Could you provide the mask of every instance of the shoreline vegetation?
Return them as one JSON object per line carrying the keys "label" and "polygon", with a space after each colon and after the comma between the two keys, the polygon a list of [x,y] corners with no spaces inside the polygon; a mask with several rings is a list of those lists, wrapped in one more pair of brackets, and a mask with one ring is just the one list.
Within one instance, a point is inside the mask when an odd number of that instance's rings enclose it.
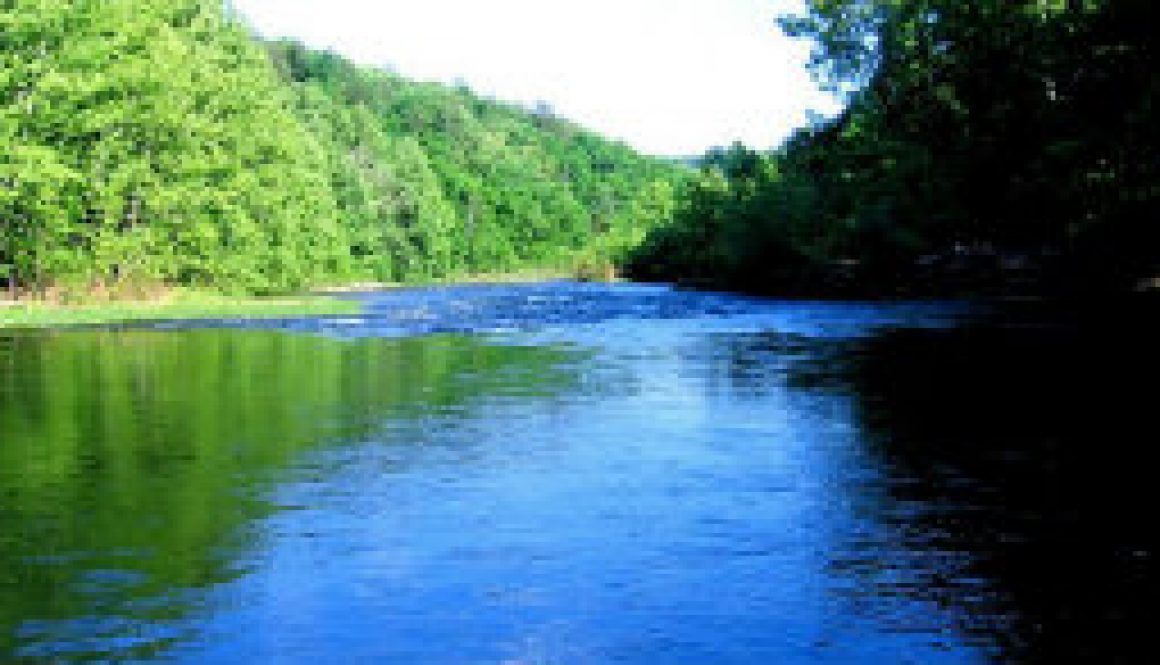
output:
{"label": "shoreline vegetation", "polygon": [[[1145,4],[1096,0],[1084,3],[812,0],[779,21],[783,33],[812,43],[814,76],[847,99],[837,117],[815,119],[773,150],[721,146],[692,161],[647,156],[559,117],[547,103],[530,108],[484,98],[466,87],[417,82],[288,40],[264,41],[212,2],[167,0],[149,5],[113,0],[79,9],[51,3],[21,3],[0,12],[0,27],[13,36],[0,50],[0,62],[14,73],[0,85],[0,289],[18,297],[0,310],[0,325],[80,318],[178,316],[238,309],[256,315],[304,311],[272,296],[484,281],[570,278],[586,281],[632,280],[794,299],[1044,298],[1068,302],[1115,300],[1160,291],[1160,226],[1153,222],[1158,204],[1155,49]],[[169,303],[170,293],[192,293],[192,303]],[[120,309],[122,302],[140,302],[139,312]]]}
{"label": "shoreline vegetation", "polygon": [[15,296],[0,292],[0,329],[46,329],[150,321],[186,321],[228,319],[265,319],[353,315],[363,309],[357,300],[341,298],[342,295],[436,286],[531,283],[564,280],[589,281],[616,281],[615,272],[610,266],[591,269],[542,269],[497,273],[470,274],[412,283],[392,282],[356,282],[315,287],[300,293],[271,296],[235,295],[209,290],[158,287],[150,289],[112,291],[100,288],[91,288],[81,291],[53,291]]}
{"label": "shoreline vegetation", "polygon": [[46,329],[150,321],[176,321],[189,320],[294,318],[312,316],[335,316],[358,313],[362,308],[358,302],[320,294],[270,297],[234,296],[205,291],[181,290],[157,298],[145,299],[84,300],[70,303],[40,299],[0,299],[0,330],[15,329]]}
{"label": "shoreline vegetation", "polygon": [[463,86],[418,82],[288,40],[266,41],[224,11],[220,2],[172,0],[150,3],[111,0],[83,5],[21,2],[0,10],[0,70],[10,73],[0,85],[0,291],[41,292],[63,285],[105,284],[123,290],[144,283],[261,295],[301,292],[320,284],[433,282],[463,275],[534,271],[582,262],[611,265],[669,217],[675,191],[690,170],[672,160],[643,154],[558,116],[548,103],[528,107],[487,98]]}
{"label": "shoreline vegetation", "polygon": [[1147,3],[1100,0],[1078,3],[1025,0],[933,1],[812,0],[779,22],[784,33],[811,42],[813,72],[828,88],[846,92],[846,107],[836,116],[803,126],[775,151],[757,151],[740,144],[712,150],[696,162],[697,173],[678,189],[673,216],[628,252],[623,271],[631,279],[680,283],[783,297],[852,297],[1035,296],[1092,302],[1154,292],[1160,282],[1158,156],[1160,145],[1155,113],[1160,96]]}

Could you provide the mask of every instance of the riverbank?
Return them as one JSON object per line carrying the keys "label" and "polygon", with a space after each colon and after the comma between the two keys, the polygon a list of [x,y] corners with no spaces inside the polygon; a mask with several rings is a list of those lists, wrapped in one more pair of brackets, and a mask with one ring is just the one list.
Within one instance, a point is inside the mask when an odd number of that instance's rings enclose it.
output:
{"label": "riverbank", "polygon": [[67,304],[45,300],[0,300],[0,328],[50,328],[72,326],[109,324],[136,321],[163,321],[168,320],[288,318],[310,316],[334,316],[359,312],[361,305],[354,301],[318,295],[282,297],[234,297],[201,291],[175,291],[158,298],[146,300],[131,300],[95,301]]}
{"label": "riverbank", "polygon": [[463,275],[420,283],[363,282],[331,285],[314,288],[304,294],[272,297],[230,296],[211,291],[188,289],[162,289],[143,294],[117,295],[102,291],[82,295],[25,297],[9,300],[0,294],[0,329],[24,328],[28,329],[111,324],[139,321],[166,321],[224,319],[261,319],[351,315],[361,311],[361,303],[338,295],[427,286],[446,286],[468,284],[510,284],[585,279],[574,271],[539,269],[512,272]]}
{"label": "riverbank", "polygon": [[364,293],[409,288],[439,286],[451,286],[473,284],[505,284],[536,283],[571,280],[590,281],[587,273],[580,269],[529,269],[518,271],[495,273],[462,274],[424,281],[408,282],[357,282],[313,287],[308,293],[316,295],[336,295],[352,293]]}

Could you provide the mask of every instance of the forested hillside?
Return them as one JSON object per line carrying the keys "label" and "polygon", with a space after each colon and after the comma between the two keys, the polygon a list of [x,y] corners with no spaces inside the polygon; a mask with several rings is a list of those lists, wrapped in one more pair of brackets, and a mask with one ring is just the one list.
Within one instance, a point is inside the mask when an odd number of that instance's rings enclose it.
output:
{"label": "forested hillside", "polygon": [[463,271],[503,271],[572,259],[603,261],[641,241],[645,231],[671,215],[673,188],[682,171],[671,164],[637,155],[630,148],[601,138],[551,114],[548,108],[529,111],[480,98],[466,89],[411,82],[387,72],[357,67],[333,54],[310,51],[297,43],[282,41],[267,45],[277,69],[294,91],[298,116],[324,144],[333,162],[329,170],[346,226],[355,230],[354,256],[361,269],[385,279],[434,276]]}
{"label": "forested hillside", "polygon": [[630,261],[630,273],[642,278],[692,280],[770,293],[883,295],[897,293],[1035,290],[1104,293],[1146,288],[1160,273],[1160,228],[1157,221],[1160,70],[1149,3],[1138,0],[1049,1],[1045,0],[811,0],[804,14],[783,20],[785,31],[815,41],[815,69],[823,81],[852,95],[847,111],[835,120],[800,132],[775,153],[759,154],[739,146],[707,155],[699,177],[682,191],[675,221],[654,233]]}
{"label": "forested hillside", "polygon": [[245,27],[225,17],[217,0],[78,0],[55,2],[16,0],[0,5],[0,285],[16,290],[108,288],[119,284],[176,284],[264,292],[367,279],[405,281],[459,274],[608,260],[668,214],[680,168],[639,155],[556,118],[481,99],[466,90],[414,83],[290,43],[261,44]]}

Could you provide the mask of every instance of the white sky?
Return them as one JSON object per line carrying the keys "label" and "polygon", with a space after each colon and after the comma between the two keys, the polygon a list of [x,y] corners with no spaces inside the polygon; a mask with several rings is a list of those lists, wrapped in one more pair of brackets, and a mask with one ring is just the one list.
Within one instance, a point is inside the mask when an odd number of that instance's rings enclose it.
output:
{"label": "white sky", "polygon": [[798,3],[787,0],[231,0],[236,10],[265,37],[293,36],[314,47],[331,48],[360,63],[388,67],[409,78],[450,82],[461,80],[481,94],[528,105],[545,100],[561,115],[600,133],[624,140],[644,152],[660,155],[697,155],[709,147],[739,140],[759,149],[778,145],[793,128],[806,124],[807,109],[833,113],[837,106],[829,96],[819,92],[803,68],[809,46],[785,38],[776,27],[775,18]]}

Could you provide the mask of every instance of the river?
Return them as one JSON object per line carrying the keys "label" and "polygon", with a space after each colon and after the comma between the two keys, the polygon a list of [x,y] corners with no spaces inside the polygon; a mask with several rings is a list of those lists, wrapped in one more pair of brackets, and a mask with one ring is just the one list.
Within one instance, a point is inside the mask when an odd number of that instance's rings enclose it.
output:
{"label": "river", "polygon": [[653,286],[557,284],[417,288],[362,296],[365,314],[347,318],[0,333],[0,662],[587,664],[1129,662],[1154,624],[1149,472],[1138,451],[1155,443],[1152,402],[1127,380],[1158,365],[1123,347],[1124,332],[1094,339],[1072,328],[959,303],[844,303],[782,302]]}

